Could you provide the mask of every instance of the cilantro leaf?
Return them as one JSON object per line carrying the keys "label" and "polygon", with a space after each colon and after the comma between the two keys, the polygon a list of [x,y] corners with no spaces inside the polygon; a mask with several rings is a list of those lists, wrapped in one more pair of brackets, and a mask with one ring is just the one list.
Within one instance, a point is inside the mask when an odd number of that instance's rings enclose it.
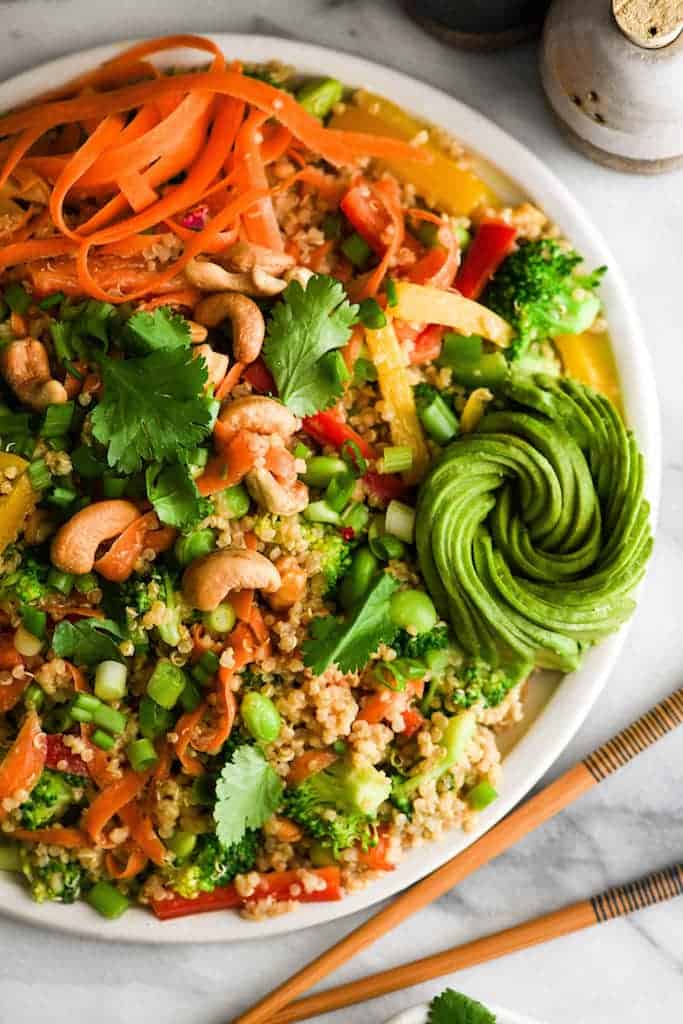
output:
{"label": "cilantro leaf", "polygon": [[381,643],[390,643],[398,631],[390,616],[390,598],[398,587],[398,580],[385,572],[373,583],[365,596],[347,620],[341,621],[332,615],[312,620],[310,628],[310,636],[303,645],[304,664],[321,675],[331,663],[335,662],[342,672],[354,671],[363,667]]}
{"label": "cilantro leaf", "polygon": [[50,328],[56,356],[61,363],[68,363],[77,358],[88,361],[94,339],[101,344],[94,348],[102,348],[106,353],[110,343],[110,329],[117,321],[118,315],[114,305],[91,299],[79,304],[62,303],[60,311],[60,319],[50,321]]}
{"label": "cilantro leaf", "polygon": [[108,446],[108,463],[124,473],[133,473],[140,468],[142,460],[153,461],[176,460],[180,450],[197,446],[210,432],[211,414],[202,392],[208,375],[204,361],[194,359],[188,347],[172,350],[161,350],[141,358],[114,361],[102,355],[99,360],[103,371],[104,395],[92,414],[92,430],[97,440]]}
{"label": "cilantro leaf", "polygon": [[164,524],[182,529],[188,529],[211,513],[212,503],[207,499],[201,497],[186,465],[177,463],[165,467],[157,462],[146,469],[146,492],[159,518]]}
{"label": "cilantro leaf", "polygon": [[105,660],[123,660],[117,642],[123,637],[119,626],[111,620],[103,619],[83,619],[73,623],[64,620],[57,625],[53,634],[52,647],[58,657],[72,659],[78,664],[93,666]]}
{"label": "cilantro leaf", "polygon": [[496,1017],[481,1003],[449,988],[432,1000],[429,1007],[428,1024],[496,1024]]}
{"label": "cilantro leaf", "polygon": [[126,323],[121,338],[124,348],[138,355],[145,355],[154,351],[187,348],[190,344],[190,328],[186,320],[180,314],[175,314],[167,307],[160,307],[150,312],[140,311],[133,314]]}
{"label": "cilantro leaf", "polygon": [[263,353],[264,359],[276,382],[280,399],[298,416],[306,416],[329,407],[342,394],[344,381],[348,374],[341,355],[336,351],[347,343],[359,308],[349,303],[341,283],[328,276],[316,275],[309,280],[305,289],[296,281],[290,283],[275,307],[269,323]]}
{"label": "cilantro leaf", "polygon": [[226,847],[241,840],[248,828],[259,828],[269,819],[279,806],[284,788],[281,779],[256,747],[246,744],[236,749],[231,760],[223,768],[216,785],[216,801],[213,814],[216,825],[216,834],[221,844]]}

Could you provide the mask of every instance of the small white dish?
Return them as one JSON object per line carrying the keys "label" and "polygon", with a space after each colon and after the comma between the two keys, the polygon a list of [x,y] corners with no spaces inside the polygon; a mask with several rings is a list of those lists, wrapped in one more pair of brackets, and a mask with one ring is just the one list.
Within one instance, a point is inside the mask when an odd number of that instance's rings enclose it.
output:
{"label": "small white dish", "polygon": [[[425,1003],[415,1006],[403,1011],[386,1022],[386,1024],[426,1024],[429,1005]],[[539,1021],[502,1008],[486,1004],[488,1009],[496,1016],[496,1024],[543,1024]]]}
{"label": "small white dish", "polygon": [[[652,527],[656,525],[660,483],[661,444],[657,395],[649,356],[631,296],[608,246],[564,184],[531,152],[486,117],[439,90],[406,75],[345,53],[289,40],[247,35],[219,34],[212,37],[230,57],[250,62],[265,62],[276,59],[309,74],[335,76],[347,84],[375,91],[447,130],[497,170],[491,173],[499,188],[506,178],[539,205],[560,227],[593,268],[607,263],[609,269],[602,291],[607,311],[628,421],[637,438],[647,466],[646,493],[652,505]],[[462,851],[508,813],[546,772],[577,731],[604,687],[627,634],[625,628],[588,653],[580,669],[534,695],[534,706],[525,723],[530,724],[505,757],[505,776],[499,799],[480,815],[477,827],[468,834],[452,830],[441,842],[426,844],[407,855],[396,870],[340,902],[310,904],[293,913],[253,923],[233,913],[215,913],[161,922],[146,910],[134,909],[115,921],[104,921],[86,904],[35,904],[15,878],[0,872],[0,907],[3,913],[44,928],[52,928],[102,940],[159,943],[260,940],[330,921],[360,911],[406,888]],[[118,54],[126,42],[94,48],[35,68],[0,85],[0,110],[8,110]],[[164,63],[176,66],[189,63],[186,51],[164,53]]]}

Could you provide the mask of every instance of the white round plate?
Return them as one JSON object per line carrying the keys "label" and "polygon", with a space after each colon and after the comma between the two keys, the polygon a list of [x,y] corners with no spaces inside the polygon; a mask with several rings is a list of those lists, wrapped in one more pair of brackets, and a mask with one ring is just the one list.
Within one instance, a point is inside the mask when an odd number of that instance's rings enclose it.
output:
{"label": "white round plate", "polygon": [[[385,1023],[387,1024],[426,1024],[429,1006],[425,1003],[415,1006],[403,1011]],[[495,1006],[490,1006],[487,1002],[486,1007],[496,1016],[496,1024],[541,1024],[541,1022]]]}
{"label": "white round plate", "polygon": [[[647,491],[656,521],[660,476],[660,440],[658,406],[651,364],[634,306],[611,251],[567,189],[532,153],[488,119],[443,92],[403,74],[341,52],[292,41],[248,35],[221,34],[213,37],[229,57],[255,62],[277,59],[306,73],[335,76],[347,84],[375,91],[446,129],[505,174],[557,222],[591,266],[609,265],[603,289],[629,422],[635,433],[647,464]],[[587,654],[581,669],[564,678],[533,724],[506,756],[504,781],[499,799],[480,816],[478,828],[467,835],[454,831],[441,842],[426,845],[406,857],[398,869],[363,890],[339,902],[308,905],[294,913],[256,923],[247,922],[234,913],[213,913],[162,923],[145,910],[134,909],[115,922],[104,921],[85,905],[33,904],[24,889],[11,876],[0,874],[0,906],[5,913],[40,925],[107,940],[159,943],[231,941],[263,938],[329,921],[360,910],[400,891],[432,871],[473,842],[515,805],[548,769],[576,732],[605,684],[624,641],[624,630]],[[124,44],[102,46],[48,63],[0,84],[0,110],[7,110],[114,56]],[[163,58],[169,64],[187,63],[187,54],[168,53]]]}

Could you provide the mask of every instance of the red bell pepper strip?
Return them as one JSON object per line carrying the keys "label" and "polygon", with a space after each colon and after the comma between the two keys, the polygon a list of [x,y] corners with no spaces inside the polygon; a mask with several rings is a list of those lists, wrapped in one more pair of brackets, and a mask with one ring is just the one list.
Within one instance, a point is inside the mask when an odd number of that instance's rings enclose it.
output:
{"label": "red bell pepper strip", "polygon": [[84,777],[89,777],[88,767],[83,758],[65,745],[63,734],[46,734],[46,754],[45,767],[55,770],[59,770]]}
{"label": "red bell pepper strip", "polygon": [[269,370],[260,357],[242,372],[242,378],[249,382],[254,391],[263,394],[277,394],[276,386],[273,378]]}
{"label": "red bell pepper strip", "polygon": [[427,363],[437,359],[441,352],[443,337],[446,329],[443,325],[432,324],[419,333],[415,339],[409,357],[410,363],[416,365]]}
{"label": "red bell pepper strip", "polygon": [[370,869],[388,871],[395,870],[395,865],[388,860],[387,856],[389,848],[389,840],[386,834],[380,832],[377,843],[374,847],[370,847],[364,852],[360,847],[358,850],[358,861]]}
{"label": "red bell pepper strip", "polygon": [[515,228],[500,221],[489,221],[481,224],[466,253],[464,261],[455,280],[455,286],[465,298],[476,299],[480,296],[486,285],[504,259],[513,249],[517,232]]}
{"label": "red bell pepper strip", "polygon": [[340,207],[347,219],[356,231],[377,255],[381,256],[385,253],[387,246],[384,234],[390,223],[389,215],[383,205],[374,197],[366,184],[358,184],[349,189],[340,202]]}
{"label": "red bell pepper strip", "polygon": [[339,449],[348,441],[357,445],[362,456],[368,460],[376,458],[376,454],[369,444],[355,431],[336,415],[326,410],[305,418],[303,422],[303,430],[321,444],[328,444]]}
{"label": "red bell pepper strip", "polygon": [[380,474],[369,470],[363,477],[364,482],[369,492],[375,497],[384,502],[388,502],[394,499],[401,498],[409,489],[399,474]]}
{"label": "red bell pepper strip", "polygon": [[418,284],[441,288],[450,288],[458,270],[460,254],[457,240],[451,229],[443,224],[438,231],[438,244],[426,250],[422,256],[407,270],[405,275],[406,279]]}
{"label": "red bell pepper strip", "polygon": [[408,708],[402,715],[404,727],[401,733],[403,737],[408,738],[412,737],[415,733],[419,731],[425,720],[419,711],[415,708]]}
{"label": "red bell pepper strip", "polygon": [[315,875],[325,885],[307,892],[297,870],[263,873],[253,894],[246,899],[239,895],[234,885],[230,885],[216,889],[210,893],[202,893],[192,900],[178,896],[152,901],[152,909],[157,917],[164,920],[215,910],[232,909],[270,896],[277,901],[296,900],[300,902],[314,902],[335,901],[341,899],[341,881],[340,868],[336,865],[317,869],[307,869],[307,874]]}

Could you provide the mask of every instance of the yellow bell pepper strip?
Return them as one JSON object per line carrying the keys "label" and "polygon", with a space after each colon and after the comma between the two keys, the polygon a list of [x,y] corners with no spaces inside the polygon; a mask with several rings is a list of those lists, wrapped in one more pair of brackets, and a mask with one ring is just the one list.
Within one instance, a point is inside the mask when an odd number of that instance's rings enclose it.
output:
{"label": "yellow bell pepper strip", "polygon": [[623,415],[622,400],[617,368],[608,335],[583,333],[576,335],[561,335],[552,340],[562,360],[564,372],[608,397]]}
{"label": "yellow bell pepper strip", "polygon": [[486,388],[477,388],[467,398],[460,420],[460,429],[461,433],[468,433],[472,432],[476,429],[486,410],[486,406],[494,397],[491,391]]}
{"label": "yellow bell pepper strip", "polygon": [[487,339],[500,347],[508,347],[514,335],[514,329],[497,314],[478,303],[454,292],[408,282],[396,282],[397,305],[393,308],[394,315],[407,322],[420,323],[439,324],[450,327],[462,334],[467,336],[475,334]]}
{"label": "yellow bell pepper strip", "polygon": [[27,461],[12,453],[0,452],[0,474],[5,479],[10,479],[5,475],[8,470],[16,470],[16,475],[12,481],[13,485],[12,489],[8,494],[0,496],[0,553],[11,543],[16,539],[28,514],[32,511],[38,499],[38,494],[33,490],[26,472],[29,465]]}
{"label": "yellow bell pepper strip", "polygon": [[[381,161],[382,165],[402,180],[412,183],[428,204],[454,216],[468,216],[474,208],[482,204],[497,204],[496,196],[488,186],[470,170],[461,167],[430,137],[424,145],[435,157],[428,165],[417,164],[407,160],[393,159]],[[429,131],[428,126],[412,117],[396,105],[379,96],[360,92],[346,106],[343,112],[334,115],[329,124],[331,128],[393,137],[410,141],[424,131]]]}
{"label": "yellow bell pepper strip", "polygon": [[367,346],[377,371],[379,386],[384,401],[393,444],[409,446],[414,454],[411,468],[403,475],[406,482],[412,484],[422,479],[428,468],[429,454],[421,424],[417,413],[413,391],[408,374],[407,361],[396,335],[391,318],[387,317],[385,326],[376,330],[366,329],[365,333]]}

